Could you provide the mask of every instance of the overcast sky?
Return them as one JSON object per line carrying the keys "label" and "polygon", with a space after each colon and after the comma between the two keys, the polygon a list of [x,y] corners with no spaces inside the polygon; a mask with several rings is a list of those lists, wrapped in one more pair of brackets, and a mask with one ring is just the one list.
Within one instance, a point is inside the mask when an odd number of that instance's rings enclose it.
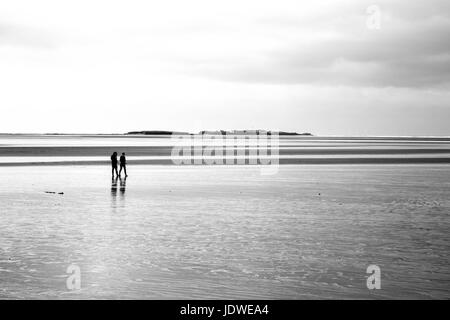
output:
{"label": "overcast sky", "polygon": [[322,135],[450,135],[450,0],[333,1],[241,0],[90,1],[31,1],[0,1],[0,132],[120,133],[135,130],[165,129],[196,132],[202,129],[265,129],[307,132]]}

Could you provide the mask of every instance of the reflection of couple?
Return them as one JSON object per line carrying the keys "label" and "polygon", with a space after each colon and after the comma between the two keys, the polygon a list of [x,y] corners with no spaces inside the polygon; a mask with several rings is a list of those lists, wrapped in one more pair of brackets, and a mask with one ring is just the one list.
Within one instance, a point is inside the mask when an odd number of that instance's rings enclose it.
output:
{"label": "reflection of couple", "polygon": [[125,153],[122,153],[121,157],[120,155],[120,170],[118,173],[117,167],[118,165],[117,152],[115,152],[111,155],[112,175],[113,179],[114,177],[114,171],[119,178],[123,169],[124,171],[125,177],[127,177],[126,164],[126,160]]}
{"label": "reflection of couple", "polygon": [[117,176],[112,178],[111,191],[112,194],[115,195],[117,194],[117,184],[119,178],[120,180],[120,190],[121,194],[124,194],[126,190],[126,175],[124,179],[123,179],[119,176]]}

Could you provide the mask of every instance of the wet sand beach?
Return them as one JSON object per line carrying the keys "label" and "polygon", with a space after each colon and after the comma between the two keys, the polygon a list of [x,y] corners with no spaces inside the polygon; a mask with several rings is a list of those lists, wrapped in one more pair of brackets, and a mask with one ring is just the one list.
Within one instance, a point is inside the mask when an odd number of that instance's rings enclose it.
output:
{"label": "wet sand beach", "polygon": [[[46,138],[26,142],[2,137],[0,174],[3,182],[0,187],[0,298],[65,299],[95,298],[192,299],[301,299],[332,298],[381,299],[450,298],[450,221],[450,171],[447,163],[433,164],[434,159],[446,159],[447,140],[407,139],[305,139],[287,141],[288,145],[297,144],[299,160],[310,161],[308,165],[282,164],[275,175],[261,175],[258,165],[200,166],[152,165],[137,162],[141,156],[155,156],[152,147],[161,147],[166,141],[149,141],[144,138],[61,138],[57,141]],[[111,179],[108,161],[88,159],[97,156],[108,157],[111,149],[122,152],[125,144],[135,144],[125,151],[130,155],[128,179]],[[366,286],[366,268],[373,263],[381,268],[381,290],[368,290]],[[67,267],[77,264],[81,271],[81,290],[70,291],[66,286]],[[74,151],[81,151],[78,158],[67,162],[33,159],[33,155],[47,157],[74,157]],[[406,161],[402,164],[363,164],[379,155],[392,161]],[[415,153],[399,153],[399,150],[428,150]],[[31,148],[43,148],[43,154],[36,155],[36,150],[21,150]],[[318,149],[322,158],[306,152]],[[339,150],[352,150],[353,154],[339,154]],[[321,165],[311,158],[329,162]],[[375,155],[366,150],[378,150]],[[341,165],[339,161],[354,161]]]}

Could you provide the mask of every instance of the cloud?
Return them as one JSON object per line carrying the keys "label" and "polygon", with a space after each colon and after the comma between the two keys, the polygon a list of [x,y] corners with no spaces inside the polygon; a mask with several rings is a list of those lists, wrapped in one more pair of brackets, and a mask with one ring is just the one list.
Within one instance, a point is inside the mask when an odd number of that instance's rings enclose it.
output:
{"label": "cloud", "polygon": [[21,26],[16,24],[4,23],[0,22],[0,47],[5,46],[21,47],[44,48],[52,48],[56,46],[56,38],[48,32],[40,28],[31,27],[25,26]]}
{"label": "cloud", "polygon": [[[337,85],[383,87],[436,87],[448,85],[450,81],[450,14],[448,1],[429,1],[425,4],[411,4],[405,1],[381,2],[381,30],[371,30],[366,27],[366,4],[356,2],[347,2],[349,7],[335,7],[309,18],[296,19],[291,15],[266,17],[260,19],[249,29],[250,34],[256,37],[265,31],[265,43],[277,38],[281,41],[273,41],[272,45],[262,46],[255,48],[244,46],[238,54],[223,56],[203,56],[191,57],[185,61],[188,71],[223,80],[256,83]],[[227,52],[226,43],[218,46]],[[245,36],[246,30],[242,31],[241,37]]]}
{"label": "cloud", "polygon": [[[279,0],[274,4],[273,0],[190,0],[146,1],[82,0],[70,3],[56,0],[16,0],[0,2],[0,106],[7,116],[0,118],[1,131],[20,132],[124,132],[139,128],[162,129],[171,128],[182,131],[197,130],[192,125],[201,121],[205,128],[271,128],[289,131],[309,131],[320,134],[404,134],[408,135],[449,134],[447,119],[450,115],[449,52],[450,0],[409,1],[403,0],[314,0],[309,1]],[[371,30],[366,27],[367,7],[375,3],[381,8],[381,30]],[[117,111],[122,117],[117,123]]]}

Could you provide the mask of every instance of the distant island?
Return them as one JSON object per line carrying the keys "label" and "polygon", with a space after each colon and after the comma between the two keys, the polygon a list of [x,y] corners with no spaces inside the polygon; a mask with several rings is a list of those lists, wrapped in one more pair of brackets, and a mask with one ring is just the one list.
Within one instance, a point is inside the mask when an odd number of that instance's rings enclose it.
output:
{"label": "distant island", "polygon": [[156,130],[152,130],[150,131],[135,131],[127,132],[126,135],[188,135],[191,133],[185,132],[168,131]]}
{"label": "distant island", "polygon": [[[275,131],[259,130],[232,130],[228,131],[224,130],[208,131],[204,130],[197,133],[203,135],[223,135],[227,134],[242,135],[260,135],[265,134],[270,135]],[[143,131],[135,131],[127,132],[126,135],[193,135],[192,133],[184,132],[171,131],[157,130],[145,130]],[[281,136],[314,136],[310,133],[305,133],[289,132],[281,131],[277,133]]]}

